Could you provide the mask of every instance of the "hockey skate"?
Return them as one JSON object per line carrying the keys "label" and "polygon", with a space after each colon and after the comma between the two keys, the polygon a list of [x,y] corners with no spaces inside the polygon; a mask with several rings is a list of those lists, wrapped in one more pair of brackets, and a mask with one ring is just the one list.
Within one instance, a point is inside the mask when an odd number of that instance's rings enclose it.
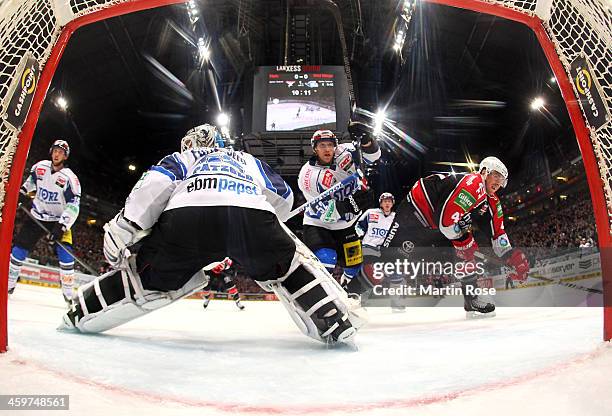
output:
{"label": "hockey skate", "polygon": [[489,318],[496,316],[495,305],[484,296],[472,295],[464,295],[464,308],[466,312],[466,319],[470,319]]}
{"label": "hockey skate", "polygon": [[235,302],[236,306],[241,310],[244,310],[245,308],[246,307],[242,304],[240,299],[237,299]]}
{"label": "hockey skate", "polygon": [[203,297],[203,307],[205,310],[208,306],[210,302],[210,298],[208,297]]}

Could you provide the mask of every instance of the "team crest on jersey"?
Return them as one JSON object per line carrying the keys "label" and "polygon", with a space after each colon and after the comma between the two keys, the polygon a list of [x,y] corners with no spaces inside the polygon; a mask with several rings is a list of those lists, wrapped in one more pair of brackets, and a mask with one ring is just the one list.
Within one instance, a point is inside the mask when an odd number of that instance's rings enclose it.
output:
{"label": "team crest on jersey", "polygon": [[344,170],[349,166],[352,159],[350,154],[347,154],[338,164],[339,168],[340,168]]}
{"label": "team crest on jersey", "polygon": [[44,176],[46,169],[42,167],[38,167],[36,170],[36,175],[40,177]]}
{"label": "team crest on jersey", "polygon": [[468,212],[471,207],[473,206],[476,201],[476,200],[469,192],[464,189],[462,189],[453,202],[464,210],[464,212]]}
{"label": "team crest on jersey", "polygon": [[369,216],[368,221],[371,222],[378,222],[379,220],[379,214],[375,213],[370,213]]}
{"label": "team crest on jersey", "polygon": [[333,174],[330,170],[326,170],[322,180],[322,184],[325,188],[329,188],[332,186],[333,182]]}
{"label": "team crest on jersey", "polygon": [[65,188],[64,187],[66,184],[66,179],[64,178],[65,177],[59,176],[56,181],[55,184],[61,188]]}

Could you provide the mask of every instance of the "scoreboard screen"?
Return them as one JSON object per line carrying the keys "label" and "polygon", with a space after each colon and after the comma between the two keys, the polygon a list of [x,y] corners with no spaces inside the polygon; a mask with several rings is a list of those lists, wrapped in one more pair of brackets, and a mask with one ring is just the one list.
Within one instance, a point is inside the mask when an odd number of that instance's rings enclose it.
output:
{"label": "scoreboard screen", "polygon": [[313,73],[269,73],[268,78],[268,93],[266,109],[266,131],[275,131],[314,130],[322,128],[336,130],[336,115],[334,79],[334,73],[315,72]]}
{"label": "scoreboard screen", "polygon": [[268,132],[308,132],[320,129],[329,129],[333,131],[345,131],[348,120],[349,104],[346,77],[343,66],[305,66],[295,65],[293,66],[259,67],[254,79],[253,102],[253,131]]}

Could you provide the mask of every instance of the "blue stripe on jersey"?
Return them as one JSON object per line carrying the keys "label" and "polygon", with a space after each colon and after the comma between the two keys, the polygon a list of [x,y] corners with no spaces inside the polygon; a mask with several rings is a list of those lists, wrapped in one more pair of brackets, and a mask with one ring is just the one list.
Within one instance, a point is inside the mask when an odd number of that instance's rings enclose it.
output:
{"label": "blue stripe on jersey", "polygon": [[159,163],[151,168],[152,169],[160,172],[168,176],[173,180],[184,180],[187,170],[184,164],[173,154],[163,158]]}
{"label": "blue stripe on jersey", "polygon": [[282,178],[282,177],[272,170],[272,168],[267,164],[255,158],[256,163],[263,178],[266,184],[267,189],[271,190],[286,200],[292,192],[291,189]]}
{"label": "blue stripe on jersey", "polygon": [[171,172],[161,166],[156,165],[154,166],[153,166],[149,169],[152,170],[157,171],[167,176],[173,181],[174,181],[176,180],[176,176]]}
{"label": "blue stripe on jersey", "polygon": [[181,169],[183,178],[185,177],[187,173],[187,169],[183,163],[181,162],[176,153],[175,153],[172,155],[175,161],[177,162]]}
{"label": "blue stripe on jersey", "polygon": [[64,197],[66,202],[68,203],[75,202],[75,195],[70,184],[70,180],[68,179],[66,186],[64,190]]}

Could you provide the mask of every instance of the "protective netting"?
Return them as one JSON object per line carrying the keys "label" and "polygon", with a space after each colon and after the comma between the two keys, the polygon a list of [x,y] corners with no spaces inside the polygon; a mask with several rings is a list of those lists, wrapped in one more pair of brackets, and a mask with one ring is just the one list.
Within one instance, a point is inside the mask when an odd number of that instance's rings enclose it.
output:
{"label": "protective netting", "polygon": [[[555,1],[551,16],[544,24],[562,62],[568,74],[571,61],[581,55],[585,56],[601,88],[602,98],[608,109],[612,109],[612,22],[611,5],[596,0]],[[591,139],[599,167],[607,203],[608,217],[612,226],[612,122],[596,131],[591,125]]]}
{"label": "protective netting", "polygon": [[[0,15],[0,114],[4,115],[8,101],[9,89],[17,76],[16,71],[21,59],[29,52],[42,66],[47,60],[59,32],[50,2],[46,0],[27,0],[5,6],[4,11],[11,7],[11,11]],[[4,206],[5,188],[10,172],[12,160],[17,144],[17,135],[3,119],[0,125],[0,209]],[[20,171],[16,174],[21,175]]]}
{"label": "protective netting", "polygon": [[112,7],[113,5],[127,2],[128,0],[71,0],[70,3],[71,11],[77,16],[85,15],[104,8]]}
{"label": "protective netting", "polygon": [[532,15],[535,13],[536,6],[537,4],[537,0],[484,0],[488,3],[496,5],[500,5],[517,11],[524,12],[525,14]]}
{"label": "protective netting", "polygon": [[[67,2],[54,0],[14,0],[0,5],[0,104],[0,114],[4,114],[10,86],[16,75],[17,66],[24,55],[29,51],[43,67],[61,30],[55,16],[61,15],[75,18],[133,0],[71,0]],[[568,73],[570,62],[581,53],[585,55],[601,88],[604,101],[608,108],[612,108],[612,77],[611,73],[612,57],[612,17],[607,0],[553,0],[551,16],[544,24]],[[612,224],[612,142],[612,127],[609,123],[597,131],[591,130],[591,138],[599,166],[608,206],[608,220]],[[4,192],[17,142],[16,133],[10,129],[4,119],[0,125],[0,210],[4,204]],[[482,0],[488,3],[518,11],[533,17],[537,7],[537,0]],[[52,4],[63,9],[54,11]]]}

